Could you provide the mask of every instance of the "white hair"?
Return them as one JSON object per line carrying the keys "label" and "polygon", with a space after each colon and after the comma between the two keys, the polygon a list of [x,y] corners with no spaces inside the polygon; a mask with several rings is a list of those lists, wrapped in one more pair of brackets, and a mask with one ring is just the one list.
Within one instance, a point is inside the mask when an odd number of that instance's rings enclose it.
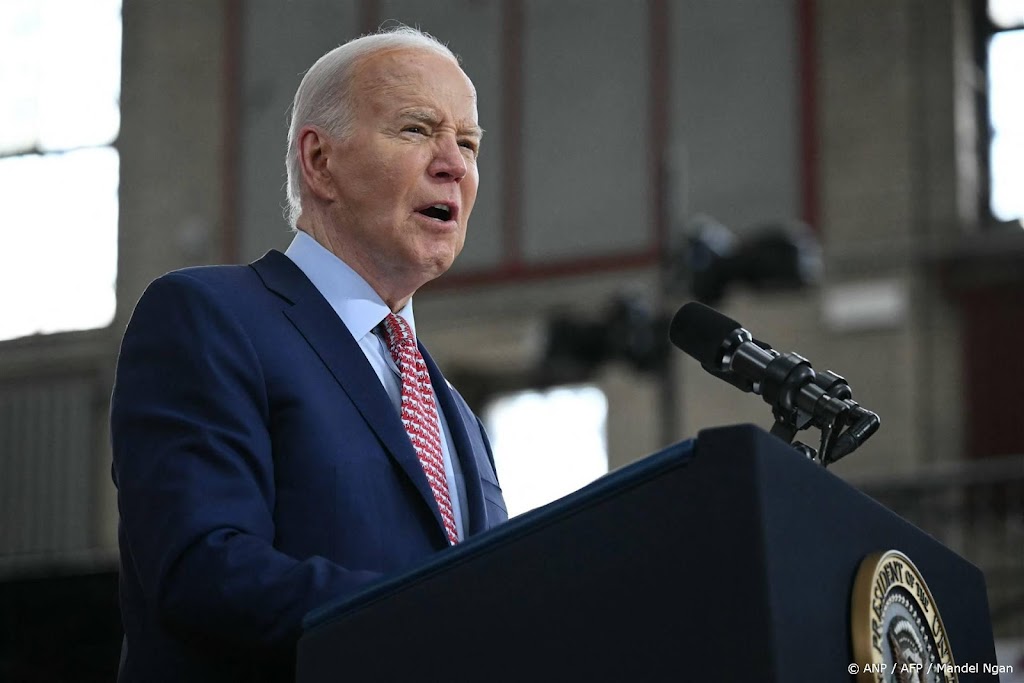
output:
{"label": "white hair", "polygon": [[305,74],[295,94],[290,119],[286,160],[287,182],[287,218],[293,229],[302,211],[301,198],[302,177],[299,158],[298,133],[306,125],[317,125],[334,138],[342,138],[350,133],[355,116],[351,86],[355,71],[354,67],[362,59],[372,54],[399,49],[426,49],[447,57],[459,64],[459,59],[448,47],[429,34],[403,24],[376,33],[362,36],[337,47],[320,57]]}

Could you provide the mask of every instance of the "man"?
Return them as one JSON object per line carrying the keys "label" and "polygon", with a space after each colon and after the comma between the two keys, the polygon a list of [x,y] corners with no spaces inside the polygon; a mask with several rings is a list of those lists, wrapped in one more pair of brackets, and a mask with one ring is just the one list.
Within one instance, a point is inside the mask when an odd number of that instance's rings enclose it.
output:
{"label": "man", "polygon": [[120,681],[230,681],[287,680],[294,676],[294,650],[304,615],[312,608],[358,590],[382,576],[410,568],[431,554],[508,519],[483,427],[414,339],[412,297],[419,287],[445,272],[461,250],[478,183],[476,159],[481,139],[474,87],[448,48],[416,30],[404,27],[347,43],[323,56],[307,73],[294,98],[287,165],[291,220],[298,231],[286,254],[273,251],[248,266],[218,266],[175,271],[153,282],[136,307],[122,344],[111,408],[114,476],[120,509],[121,603],[125,636]]}

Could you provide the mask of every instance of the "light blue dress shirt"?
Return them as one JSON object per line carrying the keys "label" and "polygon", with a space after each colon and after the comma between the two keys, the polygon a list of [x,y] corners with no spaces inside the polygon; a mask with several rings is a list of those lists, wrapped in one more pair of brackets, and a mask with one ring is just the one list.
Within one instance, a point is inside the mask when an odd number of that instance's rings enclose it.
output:
{"label": "light blue dress shirt", "polygon": [[[401,413],[401,375],[383,339],[375,331],[391,310],[367,282],[347,264],[304,232],[298,231],[285,253],[304,273],[332,307],[357,342],[388,394],[397,412]],[[447,481],[459,539],[465,539],[464,530],[468,522],[463,518],[461,502],[465,495],[465,485],[457,458],[453,458],[450,446],[452,439],[446,419],[434,393],[441,427],[441,445]],[[411,298],[404,308],[396,313],[407,321],[415,337],[416,329]]]}

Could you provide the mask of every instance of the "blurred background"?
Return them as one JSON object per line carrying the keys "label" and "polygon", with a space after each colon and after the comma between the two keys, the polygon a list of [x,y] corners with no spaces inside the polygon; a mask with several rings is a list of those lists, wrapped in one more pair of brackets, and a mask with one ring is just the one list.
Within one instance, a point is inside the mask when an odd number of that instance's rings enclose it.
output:
{"label": "blurred background", "polygon": [[119,340],[136,302],[150,280],[176,267],[252,260],[291,241],[283,213],[285,139],[290,101],[305,69],[335,45],[394,21],[418,26],[451,45],[476,85],[485,137],[480,160],[481,187],[465,250],[451,272],[416,295],[418,331],[447,375],[488,423],[511,513],[527,511],[704,428],[743,422],[771,427],[770,407],[712,377],[667,342],[667,323],[682,304],[696,299],[714,306],[781,351],[794,351],[848,379],[856,400],[882,417],[881,431],[832,469],[984,570],[1000,661],[1024,672],[1024,94],[1024,0],[119,0],[0,0],[0,681],[113,680],[121,637],[116,602],[116,502],[111,480],[107,412]]}

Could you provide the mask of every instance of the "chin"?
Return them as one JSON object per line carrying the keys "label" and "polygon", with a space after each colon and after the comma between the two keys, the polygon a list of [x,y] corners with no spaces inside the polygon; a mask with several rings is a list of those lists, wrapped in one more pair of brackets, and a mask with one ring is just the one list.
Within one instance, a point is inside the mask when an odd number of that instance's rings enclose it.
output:
{"label": "chin", "polygon": [[440,276],[452,266],[461,248],[457,249],[453,248],[448,244],[445,248],[439,248],[429,255],[425,261],[428,269],[434,273],[434,277]]}
{"label": "chin", "polygon": [[449,270],[453,264],[454,259],[450,258],[445,259],[432,262],[428,270],[431,280],[438,278]]}

